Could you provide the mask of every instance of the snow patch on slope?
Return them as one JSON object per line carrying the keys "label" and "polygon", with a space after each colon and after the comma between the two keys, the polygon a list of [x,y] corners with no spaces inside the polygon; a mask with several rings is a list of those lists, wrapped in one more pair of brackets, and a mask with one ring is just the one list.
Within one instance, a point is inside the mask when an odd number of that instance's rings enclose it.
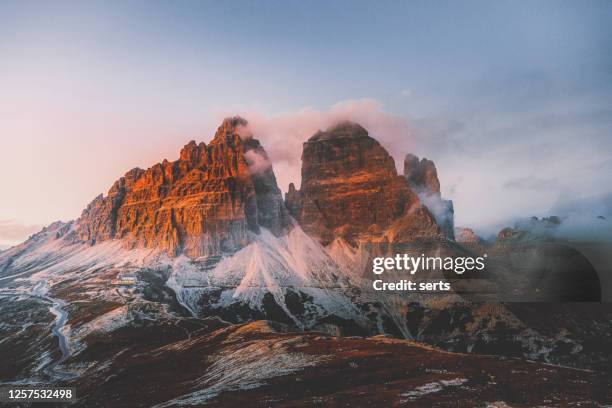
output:
{"label": "snow patch on slope", "polygon": [[221,259],[215,267],[209,270],[200,269],[186,257],[180,257],[175,260],[172,273],[166,284],[174,289],[180,302],[194,314],[198,313],[200,300],[211,291],[220,291],[219,301],[211,306],[222,309],[238,302],[257,310],[262,310],[264,297],[269,293],[286,314],[291,317],[298,326],[302,326],[304,322],[292,314],[285,298],[288,290],[299,291],[311,297],[309,304],[312,314],[324,315],[333,313],[342,317],[356,320],[363,319],[354,304],[344,293],[351,285],[350,276],[339,276],[339,266],[325,249],[317,242],[311,238],[298,226],[294,226],[288,234],[278,237],[262,227],[261,234],[251,236],[252,242],[234,254]]}
{"label": "snow patch on slope", "polygon": [[367,266],[370,255],[368,251],[364,249],[362,245],[356,248],[353,247],[342,238],[338,237],[325,248],[332,259],[336,262],[343,272],[354,278],[361,278]]}
{"label": "snow patch on slope", "polygon": [[116,308],[86,323],[79,326],[75,329],[71,331],[70,344],[71,352],[75,354],[83,350],[85,347],[82,342],[85,337],[94,332],[109,333],[126,325],[132,321],[129,312],[128,306],[124,305]]}
{"label": "snow patch on slope", "polygon": [[464,384],[469,381],[464,378],[456,378],[454,379],[446,380],[442,380],[430,383],[425,384],[417,387],[413,390],[403,393],[399,396],[406,398],[405,400],[401,400],[400,403],[405,403],[416,400],[426,395],[441,392],[444,388],[451,387],[457,387]]}
{"label": "snow patch on slope", "polygon": [[[192,259],[185,256],[171,258],[161,251],[150,249],[126,249],[122,240],[108,240],[92,246],[75,239],[75,223],[62,224],[58,223],[43,230],[24,243],[0,254],[0,284],[18,285],[28,291],[40,281],[47,281],[51,287],[65,280],[72,280],[71,285],[81,283],[82,294],[88,294],[92,299],[102,299],[122,303],[126,301],[110,282],[120,271],[132,273],[141,269],[157,270],[168,276],[166,285],[173,290],[179,303],[195,317],[218,310],[228,314],[236,306],[236,320],[248,319],[248,312],[243,316],[245,306],[253,312],[274,313],[277,305],[297,327],[310,328],[318,326],[328,316],[352,321],[361,327],[378,326],[378,332],[384,332],[383,321],[379,312],[392,315],[392,319],[408,337],[402,317],[392,310],[392,305],[378,294],[368,290],[370,283],[361,276],[369,255],[364,249],[352,247],[343,241],[337,240],[326,248],[310,237],[296,224],[285,234],[278,237],[262,227],[260,234],[250,234],[250,244],[233,254],[224,257]],[[272,298],[276,305],[269,305]],[[110,320],[104,323],[114,326]]]}
{"label": "snow patch on slope", "polygon": [[0,253],[0,283],[18,279],[28,281],[33,284],[43,280],[49,280],[52,284],[52,278],[63,280],[69,278],[72,273],[78,272],[79,278],[102,269],[126,267],[140,268],[163,264],[168,262],[160,251],[151,249],[125,249],[121,240],[106,241],[92,246],[75,240],[71,238],[76,226],[72,222],[67,224],[56,223],[36,234],[22,244]]}

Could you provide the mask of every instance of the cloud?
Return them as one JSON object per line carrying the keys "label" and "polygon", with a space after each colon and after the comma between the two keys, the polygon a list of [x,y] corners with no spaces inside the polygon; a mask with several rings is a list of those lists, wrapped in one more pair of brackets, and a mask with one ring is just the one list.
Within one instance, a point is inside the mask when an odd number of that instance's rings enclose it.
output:
{"label": "cloud", "polygon": [[269,170],[272,166],[272,164],[268,158],[261,152],[254,150],[248,150],[244,155],[246,161],[248,166],[251,173],[263,173]]}
{"label": "cloud", "polygon": [[400,93],[401,96],[407,98],[411,97],[413,95],[413,91],[410,89],[402,89]]}
{"label": "cloud", "polygon": [[449,100],[447,109],[410,122],[418,130],[421,152],[436,163],[444,197],[454,200],[457,225],[468,226],[485,235],[511,223],[516,217],[543,216],[560,197],[570,191],[574,197],[583,197],[611,192],[607,178],[612,168],[609,108],[598,98],[575,92],[552,79],[533,74],[506,80],[496,78],[500,82],[482,80],[481,84],[460,92],[461,102]]}
{"label": "cloud", "polygon": [[15,222],[11,220],[0,220],[0,244],[5,245],[13,245],[21,242],[28,238],[32,234],[41,230],[43,226],[37,225],[26,225]]}
{"label": "cloud", "polygon": [[520,190],[530,190],[553,189],[558,190],[559,186],[557,180],[553,179],[545,179],[533,176],[527,176],[525,177],[520,177],[509,180],[504,183],[504,187],[509,188]]}
{"label": "cloud", "polygon": [[239,124],[240,125],[236,126],[236,131],[241,139],[246,140],[251,139],[253,136],[252,131],[249,125],[245,125]]}
{"label": "cloud", "polygon": [[[307,140],[319,130],[324,130],[334,124],[344,120],[350,120],[358,123],[368,130],[371,136],[378,140],[389,152],[394,158],[397,165],[401,165],[405,154],[412,151],[418,138],[418,134],[405,118],[385,112],[379,102],[372,99],[366,99],[347,100],[335,104],[327,110],[318,110],[311,108],[305,108],[295,112],[270,116],[255,110],[249,110],[237,112],[243,117],[249,121],[250,129],[254,137],[260,140],[274,166],[274,170],[281,190],[286,191],[289,183],[294,182],[298,187],[301,179],[301,156],[303,144]],[[236,111],[224,111],[219,118],[236,114]]]}
{"label": "cloud", "polygon": [[434,217],[438,225],[443,226],[450,226],[451,230],[454,226],[454,211],[452,202],[447,200],[442,199],[440,195],[432,193],[432,192],[424,188],[418,188],[412,187],[417,194],[422,204],[425,205]]}
{"label": "cloud", "polygon": [[582,215],[593,217],[604,216],[608,218],[612,217],[612,193],[608,193],[584,198],[579,198],[568,196],[560,198],[558,202],[549,211],[551,215],[567,216]]}

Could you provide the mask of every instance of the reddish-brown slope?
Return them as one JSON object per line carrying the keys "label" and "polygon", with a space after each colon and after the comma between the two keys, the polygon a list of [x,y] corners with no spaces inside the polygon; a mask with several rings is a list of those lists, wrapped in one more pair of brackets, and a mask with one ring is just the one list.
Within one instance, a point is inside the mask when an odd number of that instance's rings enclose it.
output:
{"label": "reddish-brown slope", "polygon": [[[88,355],[79,355],[80,363],[85,363],[88,356],[103,354],[113,356],[113,351],[124,346],[121,358],[111,359],[98,370],[90,370],[74,384],[79,392],[81,406],[111,405],[148,406],[164,402],[169,406],[180,406],[179,400],[197,406],[231,407],[254,406],[274,406],[285,407],[318,406],[499,407],[536,407],[602,406],[612,402],[611,384],[608,376],[601,372],[573,369],[519,360],[447,352],[407,340],[395,340],[381,337],[361,338],[330,337],[317,333],[278,333],[267,323],[262,321],[222,328],[219,323],[209,320],[198,323],[208,327],[186,334],[195,323],[181,322],[174,328],[166,326],[166,338],[151,329],[149,335],[133,341],[138,332],[128,329],[122,331],[122,345],[104,338],[93,339]],[[183,339],[176,339],[183,331]]]}

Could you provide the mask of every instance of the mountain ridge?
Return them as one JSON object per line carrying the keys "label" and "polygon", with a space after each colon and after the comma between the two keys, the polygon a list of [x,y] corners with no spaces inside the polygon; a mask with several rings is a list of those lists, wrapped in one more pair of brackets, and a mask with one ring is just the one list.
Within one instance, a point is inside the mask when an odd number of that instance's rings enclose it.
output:
{"label": "mountain ridge", "polygon": [[[359,205],[343,221],[357,225],[360,241],[341,224],[331,240],[324,240],[300,217],[293,219],[276,183],[273,167],[261,143],[251,133],[247,121],[239,117],[225,119],[208,145],[192,141],[185,145],[176,161],[158,163],[146,170],[135,168],[114,183],[107,196],[97,196],[76,221],[57,225],[36,235],[20,247],[0,254],[0,265],[22,275],[54,280],[74,279],[73,271],[62,276],[62,269],[81,272],[87,280],[90,272],[98,270],[133,271],[155,270],[162,274],[164,285],[173,291],[179,304],[193,316],[221,316],[226,320],[238,322],[264,318],[283,322],[304,329],[318,328],[322,330],[357,334],[393,332],[402,337],[412,337],[402,316],[406,309],[393,307],[363,279],[374,252],[363,245],[366,240],[400,243],[426,239],[438,242],[444,239],[433,217],[411,190],[404,176],[397,174],[394,161],[385,149],[358,124],[343,121],[326,132],[317,132],[307,143],[332,160],[318,163],[312,152],[305,148],[304,166],[315,170],[309,179],[309,170],[304,171],[305,184],[322,179],[317,175],[323,173],[336,182],[329,191],[333,201],[337,192],[356,198]],[[363,211],[369,199],[378,206],[379,212]],[[379,200],[370,191],[377,188],[389,200]],[[338,157],[350,159],[348,167],[339,163]],[[391,211],[384,208],[391,202]]]}
{"label": "mountain ridge", "polygon": [[212,256],[235,252],[249,243],[247,231],[258,233],[260,226],[265,226],[279,235],[288,224],[281,196],[272,170],[252,172],[247,158],[248,154],[267,160],[266,152],[256,139],[242,140],[239,134],[241,126],[246,126],[246,121],[238,116],[223,121],[208,146],[203,142],[196,144],[194,140],[184,146],[177,161],[158,163],[146,170],[136,168],[128,172],[112,185],[106,197],[100,195],[89,204],[77,222],[79,238],[91,244],[115,238],[124,239],[127,248],[144,247],[160,247],[172,256],[184,253],[191,257]]}

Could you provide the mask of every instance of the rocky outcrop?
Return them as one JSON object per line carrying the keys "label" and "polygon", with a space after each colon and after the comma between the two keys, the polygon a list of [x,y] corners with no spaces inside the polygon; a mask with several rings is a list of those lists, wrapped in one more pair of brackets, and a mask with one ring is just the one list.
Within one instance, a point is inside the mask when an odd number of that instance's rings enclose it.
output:
{"label": "rocky outcrop", "polygon": [[287,225],[287,213],[282,196],[282,194],[277,184],[272,165],[264,149],[258,140],[248,136],[243,139],[244,152],[244,156],[255,191],[255,195],[257,206],[257,224],[266,228],[278,235],[283,232]]}
{"label": "rocky outcrop", "polygon": [[455,235],[455,241],[462,244],[481,245],[485,244],[485,240],[474,232],[471,228],[459,227],[455,227],[454,233]]}
{"label": "rocky outcrop", "polygon": [[423,203],[430,211],[434,216],[444,235],[450,239],[454,239],[454,208],[452,200],[442,200],[440,189],[440,184],[434,162],[425,158],[421,159],[410,153],[405,155],[404,164],[404,176],[413,191],[415,191]]}
{"label": "rocky outcrop", "polygon": [[209,144],[190,142],[181,150],[179,160],[172,162],[165,160],[146,170],[136,168],[128,172],[113,185],[106,196],[99,195],[86,209],[77,223],[77,236],[91,244],[112,239],[122,239],[128,248],[141,247],[160,248],[172,255],[185,254],[191,257],[211,256],[234,252],[250,243],[249,234],[258,233],[263,226],[279,236],[289,227],[288,212],[296,219],[306,232],[326,244],[339,237],[353,243],[358,241],[381,242],[408,242],[452,236],[452,203],[440,199],[439,184],[435,167],[431,161],[414,159],[404,169],[412,169],[403,177],[397,174],[394,161],[387,151],[358,124],[343,122],[323,132],[319,131],[304,144],[301,188],[290,185],[284,203],[266,152],[258,141],[253,138],[244,119],[236,117],[225,120]]}
{"label": "rocky outcrop", "polygon": [[249,135],[241,138],[240,134],[247,124],[243,118],[235,117],[224,120],[209,145],[192,141],[181,150],[179,160],[172,162],[165,160],[146,170],[132,169],[116,182],[104,198],[101,194],[86,208],[78,222],[78,236],[91,244],[114,238],[123,239],[128,247],[151,247],[160,248],[172,255],[183,253],[191,257],[207,256],[236,251],[248,243],[250,233],[258,233],[261,226],[279,235],[287,225],[287,215],[275,177],[264,150],[256,139]]}
{"label": "rocky outcrop", "polygon": [[540,219],[534,216],[527,219],[523,219],[516,222],[513,227],[505,227],[497,233],[496,243],[499,244],[536,242],[541,241],[550,241],[556,239],[558,227],[562,224],[562,219],[557,216],[544,217]]}
{"label": "rocky outcrop", "polygon": [[519,236],[520,235],[524,235],[519,231],[518,231],[513,228],[509,227],[506,227],[499,231],[496,238],[496,243],[502,243],[505,241],[510,240]]}
{"label": "rocky outcrop", "polygon": [[306,232],[316,237],[325,245],[340,237],[352,243],[359,241],[386,241],[395,242],[437,238],[441,236],[439,228],[430,212],[421,203],[417,195],[411,190],[404,177],[398,175],[393,158],[388,153],[362,126],[351,122],[343,122],[325,131],[320,131],[305,142],[302,157],[302,182],[299,192],[292,184],[286,196],[286,205],[290,212]]}
{"label": "rocky outcrop", "polygon": [[302,203],[300,191],[296,189],[294,183],[290,183],[288,187],[288,191],[285,195],[285,203],[289,213],[297,219],[301,210]]}
{"label": "rocky outcrop", "polygon": [[404,175],[411,184],[421,189],[425,189],[434,194],[440,195],[440,183],[437,175],[437,171],[434,162],[423,157],[419,162],[419,158],[413,154],[409,153],[405,155],[404,164]]}

